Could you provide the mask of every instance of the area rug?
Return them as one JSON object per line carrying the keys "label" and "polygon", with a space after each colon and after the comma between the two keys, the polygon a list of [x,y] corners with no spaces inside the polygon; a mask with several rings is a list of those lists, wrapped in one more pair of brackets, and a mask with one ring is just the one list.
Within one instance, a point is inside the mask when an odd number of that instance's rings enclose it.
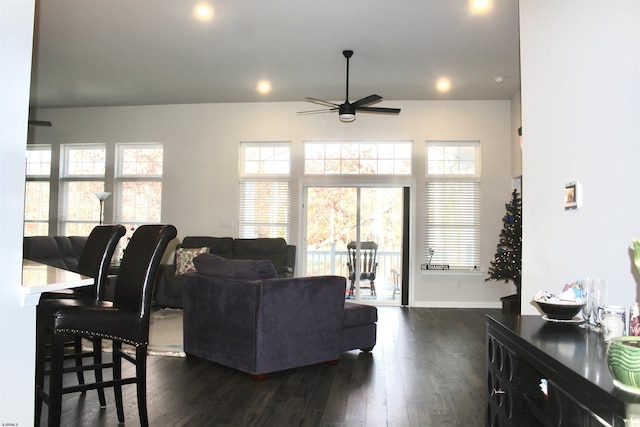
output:
{"label": "area rug", "polygon": [[[150,327],[149,336],[148,355],[154,355],[180,357],[186,357],[183,347],[183,312],[179,309],[170,309],[160,309],[151,313],[150,318]],[[103,351],[108,352],[112,352],[110,341],[103,339]],[[125,344],[122,349],[128,353],[136,353],[133,347]],[[87,350],[91,348],[91,343],[85,342],[83,346]]]}

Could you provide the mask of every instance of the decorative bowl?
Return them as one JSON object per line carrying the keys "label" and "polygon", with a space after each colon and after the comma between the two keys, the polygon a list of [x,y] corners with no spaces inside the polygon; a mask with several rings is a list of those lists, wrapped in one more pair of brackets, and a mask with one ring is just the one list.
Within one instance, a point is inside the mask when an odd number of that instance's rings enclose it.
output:
{"label": "decorative bowl", "polygon": [[624,385],[640,391],[640,337],[632,336],[623,336],[612,339],[607,348],[607,363],[610,371],[615,380],[616,380]]}
{"label": "decorative bowl", "polygon": [[582,304],[579,302],[551,302],[534,299],[534,301],[547,316],[549,319],[558,320],[572,320],[582,308]]}

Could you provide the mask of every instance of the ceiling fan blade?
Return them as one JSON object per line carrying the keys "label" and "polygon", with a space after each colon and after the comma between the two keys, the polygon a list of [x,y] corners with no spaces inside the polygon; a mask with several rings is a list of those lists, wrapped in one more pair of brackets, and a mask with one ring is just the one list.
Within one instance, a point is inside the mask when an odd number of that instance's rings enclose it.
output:
{"label": "ceiling fan blade", "polygon": [[357,106],[355,107],[368,105],[382,100],[382,97],[376,94],[373,94],[366,97],[356,101],[351,104]]}
{"label": "ceiling fan blade", "polygon": [[306,97],[305,99],[306,101],[314,103],[331,107],[339,107],[339,105],[332,102],[327,101],[315,98],[310,97]]}
{"label": "ceiling fan blade", "polygon": [[310,110],[298,112],[297,114],[300,115],[316,114],[323,113],[328,113],[337,111],[337,108],[331,108],[327,109],[311,110]]}
{"label": "ceiling fan blade", "polygon": [[52,127],[52,123],[50,121],[34,120],[28,120],[28,125],[39,126],[48,127]]}
{"label": "ceiling fan blade", "polygon": [[400,113],[401,109],[397,108],[372,107],[356,107],[357,112],[358,111],[370,112],[385,113],[396,114]]}

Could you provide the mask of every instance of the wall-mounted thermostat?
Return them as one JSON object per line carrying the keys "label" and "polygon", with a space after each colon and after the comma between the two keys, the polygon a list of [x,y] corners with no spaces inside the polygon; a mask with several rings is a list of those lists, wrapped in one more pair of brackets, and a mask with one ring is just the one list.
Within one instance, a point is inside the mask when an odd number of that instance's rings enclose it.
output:
{"label": "wall-mounted thermostat", "polygon": [[565,184],[564,195],[564,204],[565,210],[575,209],[579,209],[582,205],[582,187],[579,181],[573,181]]}

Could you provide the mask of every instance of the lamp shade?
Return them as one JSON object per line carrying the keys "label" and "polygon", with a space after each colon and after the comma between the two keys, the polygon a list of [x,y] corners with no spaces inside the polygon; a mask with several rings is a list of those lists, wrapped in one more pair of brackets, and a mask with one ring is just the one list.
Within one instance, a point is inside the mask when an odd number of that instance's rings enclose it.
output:
{"label": "lamp shade", "polygon": [[103,201],[107,199],[112,193],[108,192],[94,192],[93,194],[101,201]]}

